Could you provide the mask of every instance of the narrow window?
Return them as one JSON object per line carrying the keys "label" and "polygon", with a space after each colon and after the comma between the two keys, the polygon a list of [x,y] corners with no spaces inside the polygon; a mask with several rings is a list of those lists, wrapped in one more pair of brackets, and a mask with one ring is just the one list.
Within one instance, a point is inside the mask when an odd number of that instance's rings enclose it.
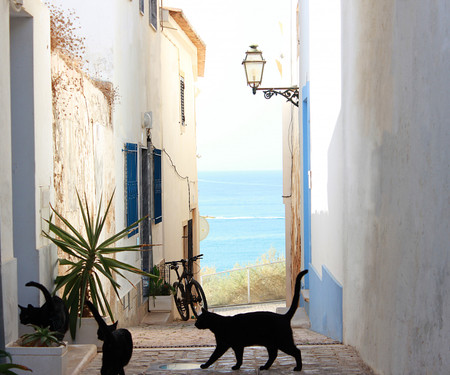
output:
{"label": "narrow window", "polygon": [[144,0],[139,0],[139,9],[142,15],[143,13],[144,15]]}
{"label": "narrow window", "polygon": [[185,88],[184,77],[181,76],[180,79],[180,105],[181,119],[181,123],[184,127],[186,125],[185,116]]}
{"label": "narrow window", "polygon": [[193,232],[192,219],[190,219],[187,224],[183,228],[183,254],[184,258],[189,258],[193,257]]}
{"label": "narrow window", "polygon": [[[137,144],[126,143],[125,147],[126,157],[126,206],[127,210],[126,215],[127,226],[129,226],[133,223],[138,220],[138,196],[137,173]],[[130,237],[138,233],[138,225],[128,236]]]}
{"label": "narrow window", "polygon": [[149,0],[149,23],[157,30],[157,22],[158,16],[157,18],[158,10],[157,0]]}

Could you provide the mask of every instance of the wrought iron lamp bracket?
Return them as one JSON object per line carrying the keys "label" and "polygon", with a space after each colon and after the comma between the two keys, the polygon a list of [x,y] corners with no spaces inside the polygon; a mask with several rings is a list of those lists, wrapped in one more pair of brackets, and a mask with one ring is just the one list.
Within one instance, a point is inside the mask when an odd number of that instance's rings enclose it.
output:
{"label": "wrought iron lamp bracket", "polygon": [[299,92],[298,87],[292,87],[288,88],[256,88],[256,90],[263,91],[265,99],[269,99],[271,98],[275,95],[280,95],[287,99],[287,101],[292,103],[293,104],[298,107],[299,105]]}

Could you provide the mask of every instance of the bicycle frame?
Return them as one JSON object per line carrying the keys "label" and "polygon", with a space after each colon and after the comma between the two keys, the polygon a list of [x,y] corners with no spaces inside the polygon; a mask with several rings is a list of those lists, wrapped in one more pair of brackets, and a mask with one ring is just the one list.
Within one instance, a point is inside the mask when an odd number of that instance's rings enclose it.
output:
{"label": "bicycle frame", "polygon": [[[192,267],[194,260],[192,257],[191,259],[187,260],[186,259],[182,259],[179,261],[169,262],[171,263],[171,267],[170,268],[175,270],[177,277],[177,281],[185,286],[185,290],[189,290],[187,288],[191,281],[193,277]],[[180,275],[178,263],[180,262],[182,265],[183,270],[181,274],[182,275]],[[190,295],[187,295],[188,302],[189,304],[190,300]]]}
{"label": "bicycle frame", "polygon": [[[203,308],[203,307],[207,308],[206,298],[203,290],[201,286],[194,278],[193,269],[193,265],[196,260],[201,259],[203,253],[190,258],[177,261],[165,262],[169,264],[171,269],[175,270],[177,277],[177,281],[173,284],[174,290],[174,297],[177,308],[183,320],[189,320],[189,305],[191,307],[193,314],[197,317],[200,312],[199,307]],[[183,268],[180,275],[179,266],[180,262]]]}

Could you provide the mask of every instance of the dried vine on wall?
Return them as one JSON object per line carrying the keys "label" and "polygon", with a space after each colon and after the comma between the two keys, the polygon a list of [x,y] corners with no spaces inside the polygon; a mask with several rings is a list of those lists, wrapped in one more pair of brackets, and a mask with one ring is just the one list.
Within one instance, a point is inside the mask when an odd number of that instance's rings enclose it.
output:
{"label": "dried vine on wall", "polygon": [[[50,43],[52,53],[58,53],[59,55],[71,69],[78,71],[82,77],[89,77],[85,67],[88,62],[85,57],[85,38],[78,35],[81,27],[76,25],[78,18],[74,10],[64,10],[60,7],[47,3],[50,13]],[[63,91],[71,93],[66,100],[70,100],[73,96],[73,92],[79,92],[84,95],[82,78],[78,78],[70,77],[62,71],[52,73],[52,89],[53,107],[55,112],[56,103],[61,99]],[[102,92],[110,106],[110,120],[111,122],[113,108],[119,99],[118,89],[111,83],[92,79],[89,80]],[[63,108],[61,113],[54,113],[55,118],[59,118],[70,115]]]}

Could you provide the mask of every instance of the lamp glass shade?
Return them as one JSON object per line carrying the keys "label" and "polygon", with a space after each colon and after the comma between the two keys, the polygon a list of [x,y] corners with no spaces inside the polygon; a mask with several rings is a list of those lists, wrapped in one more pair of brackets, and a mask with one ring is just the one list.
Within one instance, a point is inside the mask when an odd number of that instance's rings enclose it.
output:
{"label": "lamp glass shade", "polygon": [[257,49],[257,46],[250,46],[250,50],[246,52],[246,57],[242,63],[244,67],[246,75],[247,83],[249,86],[255,89],[260,86],[262,79],[264,68],[266,62],[262,56],[262,52]]}

